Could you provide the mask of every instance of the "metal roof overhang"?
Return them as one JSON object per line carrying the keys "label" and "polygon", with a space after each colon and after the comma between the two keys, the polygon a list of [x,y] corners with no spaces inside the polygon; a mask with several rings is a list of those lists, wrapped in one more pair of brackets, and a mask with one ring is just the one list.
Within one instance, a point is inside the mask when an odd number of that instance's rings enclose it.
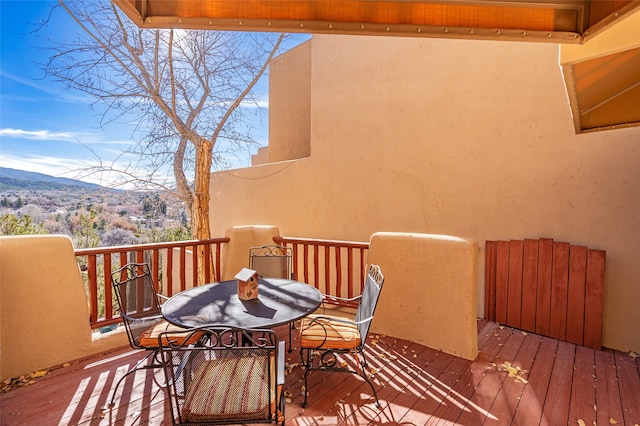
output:
{"label": "metal roof overhang", "polygon": [[[640,0],[462,0],[458,1],[368,0],[112,0],[134,23],[143,28],[170,28],[304,33],[315,34],[377,35],[547,42],[562,44],[564,48],[577,47],[561,62],[577,133],[581,132],[640,125],[640,26],[627,25],[625,21],[636,23],[640,13]],[[589,44],[600,44],[599,39],[607,39],[608,49],[589,49]],[[620,37],[622,45],[615,45]]]}

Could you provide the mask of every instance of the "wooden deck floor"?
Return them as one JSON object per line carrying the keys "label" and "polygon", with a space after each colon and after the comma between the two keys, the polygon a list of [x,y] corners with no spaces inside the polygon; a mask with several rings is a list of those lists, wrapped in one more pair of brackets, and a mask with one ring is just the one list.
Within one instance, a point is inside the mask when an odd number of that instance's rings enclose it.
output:
{"label": "wooden deck floor", "polygon": [[[501,326],[491,322],[478,321],[480,355],[471,362],[404,340],[383,336],[370,336],[369,364],[380,371],[374,374],[382,409],[375,408],[370,390],[364,381],[352,375],[314,372],[310,377],[308,408],[302,409],[301,371],[297,349],[287,357],[290,364],[285,389],[292,395],[286,413],[287,425],[491,425],[502,424],[525,425],[640,425],[640,358],[609,350],[597,351]],[[73,424],[161,425],[172,424],[163,390],[154,383],[150,374],[140,373],[126,382],[113,410],[105,410],[114,381],[142,355],[126,348],[74,363],[66,367],[53,370],[34,384],[9,391],[0,395],[0,424],[5,425],[62,425]]]}

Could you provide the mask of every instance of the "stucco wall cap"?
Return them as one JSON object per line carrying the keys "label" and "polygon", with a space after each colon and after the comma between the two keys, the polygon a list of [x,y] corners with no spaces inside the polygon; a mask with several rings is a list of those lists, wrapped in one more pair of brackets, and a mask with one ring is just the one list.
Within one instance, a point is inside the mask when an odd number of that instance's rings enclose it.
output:
{"label": "stucco wall cap", "polygon": [[475,240],[467,238],[447,235],[437,234],[412,233],[394,232],[376,232],[371,236],[371,240],[378,238],[394,238],[405,239],[409,238],[420,239],[428,239],[430,240],[447,242],[468,244],[471,243],[475,243]]}

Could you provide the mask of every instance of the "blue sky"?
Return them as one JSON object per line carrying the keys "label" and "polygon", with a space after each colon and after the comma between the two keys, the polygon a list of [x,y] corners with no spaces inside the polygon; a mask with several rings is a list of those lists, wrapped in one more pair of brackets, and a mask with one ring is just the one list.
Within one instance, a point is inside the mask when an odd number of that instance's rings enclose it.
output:
{"label": "blue sky", "polygon": [[[96,155],[105,160],[112,160],[130,144],[131,130],[127,125],[115,123],[103,128],[99,127],[99,112],[91,108],[92,98],[82,93],[68,91],[62,84],[43,79],[43,73],[37,64],[45,61],[50,53],[37,47],[42,42],[37,35],[30,34],[35,28],[35,23],[47,17],[52,5],[52,1],[32,0],[13,1],[0,0],[0,43],[1,47],[0,70],[0,166],[72,178],[78,178],[77,168],[93,163]],[[54,21],[47,28],[48,35],[59,40],[71,31],[75,24],[62,13],[56,13]],[[263,146],[267,143],[267,120],[263,118],[258,124],[254,136]],[[237,168],[250,165],[250,155],[255,153],[257,149],[253,148],[236,161]],[[83,176],[82,180],[105,184],[94,178]]]}

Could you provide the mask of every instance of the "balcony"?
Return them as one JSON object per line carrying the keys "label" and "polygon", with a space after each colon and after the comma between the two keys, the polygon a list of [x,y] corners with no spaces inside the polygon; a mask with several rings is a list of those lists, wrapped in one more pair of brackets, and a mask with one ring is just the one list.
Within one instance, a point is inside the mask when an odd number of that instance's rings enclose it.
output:
{"label": "balcony", "polygon": [[[26,317],[38,327],[35,331],[16,322],[3,285],[3,376],[14,363],[20,364],[26,376],[28,368],[48,371],[25,386],[17,386],[0,396],[0,424],[168,424],[172,421],[164,393],[144,371],[130,378],[120,387],[113,410],[105,409],[117,379],[143,355],[128,348],[122,332],[116,330],[102,335],[98,330],[113,327],[119,319],[109,296],[108,272],[131,260],[151,263],[154,277],[165,294],[171,295],[199,282],[198,257],[200,250],[215,259],[204,280],[224,279],[246,260],[245,246],[269,239],[294,248],[294,276],[315,286],[325,293],[346,296],[359,294],[366,263],[379,258],[378,239],[365,243],[281,237],[272,228],[243,227],[224,237],[206,241],[69,251],[68,256],[49,238],[45,245],[34,239],[12,259],[9,251],[11,244],[6,244],[2,262],[10,262],[19,280],[30,274],[38,275],[35,284],[62,282],[60,288],[68,288],[75,280],[84,282],[86,291],[80,304],[64,299],[69,304],[42,302],[32,292],[29,297],[52,312],[26,312]],[[606,349],[596,350],[471,317],[473,334],[464,338],[478,344],[473,357],[455,356],[450,347],[424,343],[420,330],[429,328],[435,319],[410,327],[398,320],[392,321],[398,334],[379,331],[387,326],[380,315],[368,342],[369,358],[382,406],[376,410],[368,386],[359,378],[341,374],[313,373],[308,391],[310,406],[302,410],[302,382],[294,332],[294,350],[287,358],[286,392],[290,395],[286,416],[289,425],[328,424],[581,424],[640,424],[640,360],[635,354]],[[64,304],[62,311],[84,319],[84,327],[94,330],[90,349],[76,343],[75,320],[57,317],[53,309]],[[459,241],[451,238],[436,242],[447,255],[433,262],[450,269]],[[27,352],[39,352],[44,356],[34,368],[25,357],[14,356],[10,366],[6,359],[19,345],[25,345]],[[449,323],[444,335],[464,335],[466,330],[458,325],[457,313],[452,311],[443,318]],[[395,302],[401,300],[391,278],[382,294]],[[430,291],[435,304],[447,304],[446,294]],[[57,269],[66,255],[75,266],[62,272]],[[408,263],[407,254],[386,246],[384,252],[402,255]],[[400,336],[401,329],[410,329],[417,339]],[[14,273],[5,268],[3,282],[7,284]],[[37,268],[51,271],[45,282]],[[475,298],[467,301],[456,300],[457,304],[475,305]],[[289,331],[284,327],[277,331],[284,340]],[[411,235],[412,250],[416,251],[417,235]],[[22,265],[23,257],[40,260]],[[400,273],[389,267],[389,277]],[[459,277],[450,275],[448,279],[456,283]],[[42,322],[62,324],[56,328]],[[62,349],[73,349],[61,355]]]}

